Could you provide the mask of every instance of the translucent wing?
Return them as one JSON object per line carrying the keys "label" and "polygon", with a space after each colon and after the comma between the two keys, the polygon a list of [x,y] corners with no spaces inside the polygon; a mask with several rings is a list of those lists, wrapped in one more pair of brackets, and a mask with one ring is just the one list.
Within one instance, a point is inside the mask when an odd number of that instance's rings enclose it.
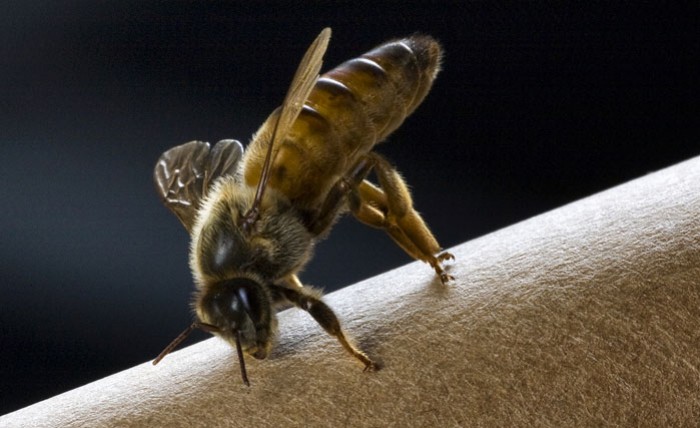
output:
{"label": "translucent wing", "polygon": [[191,232],[197,212],[210,187],[219,177],[235,174],[243,152],[242,144],[235,140],[221,140],[212,149],[208,142],[194,141],[171,148],[162,154],[156,164],[154,171],[154,180],[157,191],[164,205],[174,213],[186,229]]}
{"label": "translucent wing", "polygon": [[272,147],[276,146],[286,135],[302,109],[304,104],[315,84],[318,77],[322,64],[322,59],[329,43],[331,32],[330,28],[325,28],[317,37],[305,54],[300,63],[294,76],[281,107],[281,111],[279,119],[276,125],[271,144]]}
{"label": "translucent wing", "polygon": [[323,56],[327,48],[331,34],[330,28],[324,28],[307,50],[296,71],[289,89],[281,106],[278,119],[275,124],[258,185],[253,205],[244,217],[243,228],[248,231],[259,217],[259,208],[267,184],[273,149],[284,139],[301,111],[318,78]]}

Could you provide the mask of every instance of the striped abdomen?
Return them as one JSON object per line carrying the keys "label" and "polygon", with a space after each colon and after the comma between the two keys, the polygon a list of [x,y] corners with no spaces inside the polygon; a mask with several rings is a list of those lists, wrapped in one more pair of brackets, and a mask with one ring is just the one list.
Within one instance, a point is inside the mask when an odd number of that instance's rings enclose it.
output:
{"label": "striped abdomen", "polygon": [[415,36],[385,43],[358,58],[350,60],[321,76],[309,98],[307,104],[342,133],[344,128],[363,129],[366,139],[371,140],[373,144],[381,141],[399,126],[407,116],[411,114],[426,96],[439,69],[441,50],[439,44],[429,36]]}
{"label": "striped abdomen", "polygon": [[[426,96],[440,67],[441,47],[431,36],[417,35],[383,44],[357,58],[347,61],[320,77],[286,139],[280,146],[274,159],[269,185],[281,191],[297,204],[310,207],[322,200],[328,188],[376,144],[382,141],[410,115]],[[247,182],[253,186],[259,174],[257,165],[248,165],[246,175]],[[250,154],[251,160],[263,157]],[[253,144],[262,143],[257,137]]]}

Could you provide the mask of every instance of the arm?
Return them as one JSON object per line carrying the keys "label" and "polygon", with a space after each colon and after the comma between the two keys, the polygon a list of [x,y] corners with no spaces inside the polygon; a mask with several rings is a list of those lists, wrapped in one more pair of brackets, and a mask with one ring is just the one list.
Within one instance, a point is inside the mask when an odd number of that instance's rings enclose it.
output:
{"label": "arm", "polygon": [[305,311],[293,310],[280,314],[280,342],[268,360],[249,362],[250,389],[241,384],[233,350],[214,338],[174,353],[165,364],[154,367],[149,362],[0,418],[0,426],[38,425],[183,426],[191,424],[218,426],[224,421],[244,426],[280,425],[349,426],[464,425],[617,425],[686,426],[696,424],[700,404],[700,157],[453,248],[457,261],[450,271],[457,281],[445,287],[424,264],[414,263],[333,293],[325,299],[360,345],[379,360],[382,370],[365,374]]}

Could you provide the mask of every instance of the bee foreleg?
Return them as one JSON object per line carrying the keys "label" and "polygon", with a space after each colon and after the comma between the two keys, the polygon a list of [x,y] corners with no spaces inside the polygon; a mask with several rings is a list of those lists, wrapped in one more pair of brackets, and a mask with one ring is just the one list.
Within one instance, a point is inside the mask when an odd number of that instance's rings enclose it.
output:
{"label": "bee foreleg", "polygon": [[453,279],[443,268],[441,262],[454,257],[448,252],[439,253],[441,247],[420,215],[413,207],[411,195],[405,182],[396,169],[391,166],[384,158],[375,153],[371,153],[367,156],[373,163],[380,187],[375,186],[367,180],[363,181],[350,196],[350,208],[356,218],[366,224],[383,229],[391,236],[398,245],[414,258],[430,264],[439,276],[443,283]]}
{"label": "bee foreleg", "polygon": [[274,286],[278,292],[282,293],[287,300],[296,306],[308,312],[321,326],[326,332],[335,337],[348,352],[363,363],[365,367],[365,371],[372,371],[379,368],[366,354],[354,345],[352,343],[345,334],[342,329],[339,321],[333,310],[320,299],[320,292],[310,287],[298,288],[292,289],[279,286]]}

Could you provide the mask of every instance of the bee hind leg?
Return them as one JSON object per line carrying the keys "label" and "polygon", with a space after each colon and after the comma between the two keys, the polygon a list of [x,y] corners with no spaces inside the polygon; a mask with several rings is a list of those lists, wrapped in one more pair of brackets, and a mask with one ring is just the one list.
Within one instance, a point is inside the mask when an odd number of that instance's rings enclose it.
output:
{"label": "bee hind leg", "polygon": [[433,268],[443,284],[455,279],[447,273],[442,265],[443,261],[455,259],[450,252],[440,252],[441,248],[434,236],[420,215],[413,207],[411,195],[405,182],[398,172],[387,160],[375,153],[371,153],[366,156],[372,161],[380,186],[379,188],[366,180],[362,181],[350,195],[350,207],[353,214],[360,221],[373,227],[384,229],[401,248],[414,258],[426,262]]}
{"label": "bee hind leg", "polygon": [[352,343],[341,328],[339,320],[331,308],[320,299],[320,292],[310,287],[297,288],[293,289],[280,286],[274,286],[278,292],[282,293],[289,302],[306,311],[313,317],[326,332],[337,339],[346,351],[359,360],[364,366],[364,371],[374,371],[379,369],[379,366],[374,362],[361,350]]}

